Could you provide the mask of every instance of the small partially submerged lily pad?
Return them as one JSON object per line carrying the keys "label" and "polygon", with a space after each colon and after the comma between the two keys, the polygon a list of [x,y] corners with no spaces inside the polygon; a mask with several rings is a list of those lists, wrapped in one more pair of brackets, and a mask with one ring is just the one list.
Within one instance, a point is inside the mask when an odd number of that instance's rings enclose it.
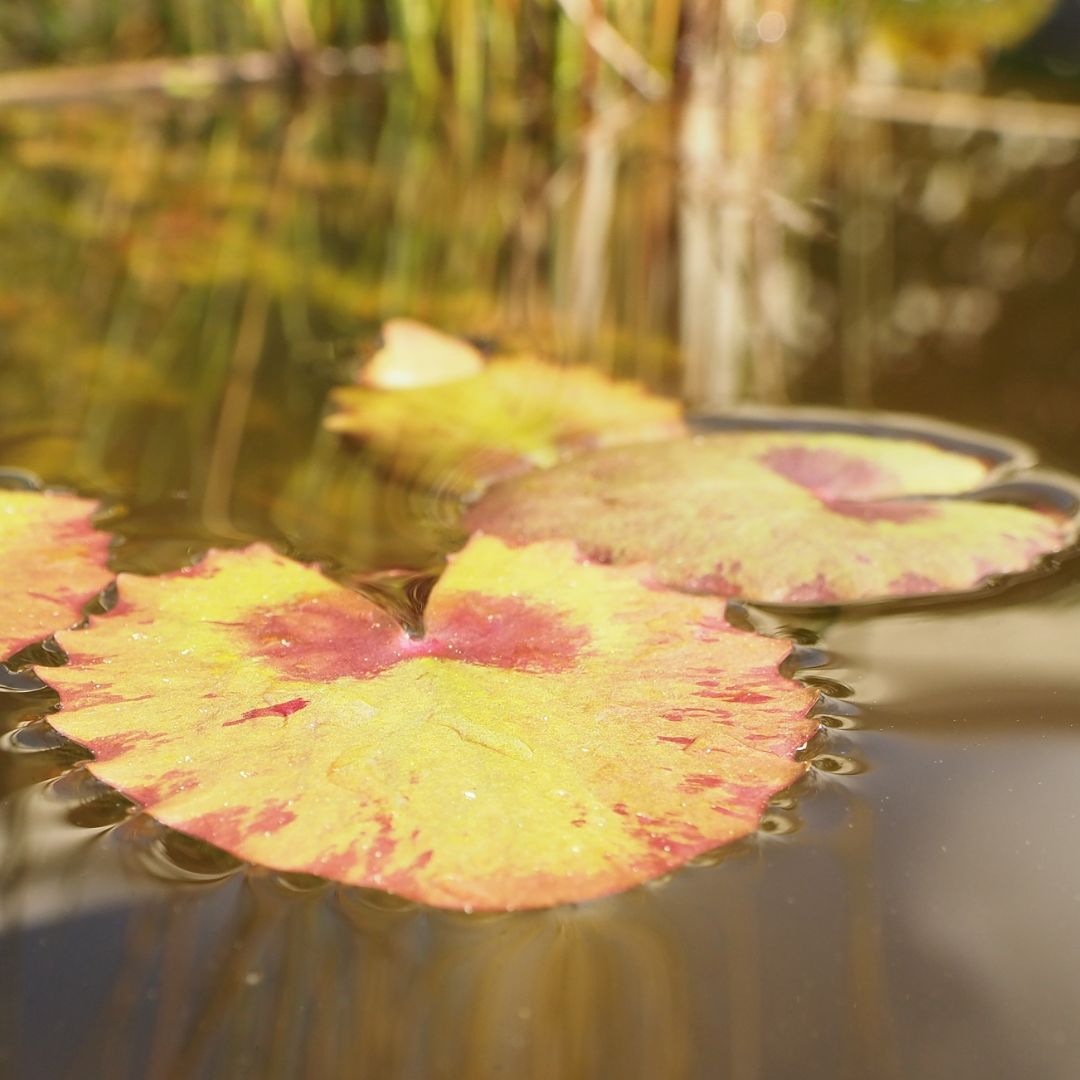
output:
{"label": "small partially submerged lily pad", "polygon": [[361,382],[366,386],[387,390],[411,389],[439,385],[479,375],[484,368],[484,357],[477,348],[466,341],[443,333],[414,320],[398,318],[387,321],[382,328],[382,345],[362,368]]}
{"label": "small partially submerged lily pad", "polygon": [[3,572],[0,581],[0,660],[80,621],[84,605],[95,597],[113,578],[107,567],[109,536],[95,529],[91,518],[97,504],[65,494],[0,490],[0,549],[4,554]]}
{"label": "small partially submerged lily pad", "polygon": [[652,879],[755,829],[770,798],[804,771],[792,757],[818,727],[808,713],[815,693],[778,673],[789,644],[735,629],[724,620],[722,601],[649,588],[638,569],[590,565],[566,541],[510,548],[493,538],[475,538],[453,561],[429,598],[424,637],[412,638],[366,599],[263,547],[215,553],[193,568],[152,579],[120,576],[120,605],[86,629],[59,635],[71,663],[48,673],[64,704],[53,724],[95,752],[89,768],[165,823],[253,862],[377,888],[448,908],[501,910],[591,899]]}
{"label": "small partially submerged lily pad", "polygon": [[466,526],[519,544],[555,538],[574,539],[589,557],[606,563],[649,563],[658,582],[682,590],[777,603],[834,603],[970,590],[992,576],[1030,569],[1044,556],[1073,543],[1076,523],[1058,512],[966,498],[987,479],[991,466],[984,458],[912,438],[796,430],[792,431],[728,431],[654,444],[599,450],[559,466],[518,477],[493,487],[467,512]]}
{"label": "small partially submerged lily pad", "polygon": [[679,403],[652,395],[636,383],[614,381],[590,369],[560,367],[529,356],[495,357],[470,375],[467,354],[479,363],[479,354],[461,342],[456,351],[437,333],[412,323],[404,333],[389,323],[383,334],[392,345],[376,356],[363,380],[373,384],[341,387],[332,394],[337,411],[325,421],[329,429],[360,439],[387,469],[407,483],[455,494],[475,494],[491,482],[537,467],[551,466],[573,453],[596,447],[670,437],[686,431]]}

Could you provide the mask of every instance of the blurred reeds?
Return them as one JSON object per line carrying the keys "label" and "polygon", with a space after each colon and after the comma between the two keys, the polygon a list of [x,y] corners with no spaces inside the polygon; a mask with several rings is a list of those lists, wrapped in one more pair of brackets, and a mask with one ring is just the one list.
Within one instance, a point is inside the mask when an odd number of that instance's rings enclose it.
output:
{"label": "blurred reeds", "polygon": [[346,50],[360,46],[392,44],[419,92],[432,93],[450,83],[460,104],[477,104],[487,92],[546,98],[554,91],[589,89],[600,77],[598,55],[632,81],[644,79],[648,89],[661,89],[675,67],[679,45],[701,23],[710,23],[709,4],[693,0],[377,0],[250,0],[226,4],[213,0],[12,0],[0,8],[0,68],[17,69],[53,64],[97,64],[153,58],[244,53],[256,49],[302,57],[320,47]]}
{"label": "blurred reeds", "polygon": [[394,49],[418,92],[433,93],[450,84],[459,104],[475,104],[492,93],[546,101],[567,92],[588,98],[599,82],[614,75],[650,96],[660,96],[673,81],[685,83],[695,71],[712,63],[717,52],[752,48],[757,40],[777,41],[794,22],[814,17],[860,45],[872,38],[923,71],[1020,41],[1055,8],[1055,0],[704,0],[264,0],[9,0],[0,7],[0,70],[243,53],[262,51],[301,59],[319,50],[388,45]]}
{"label": "blurred reeds", "polygon": [[[334,557],[350,572],[393,565],[423,568],[446,547],[438,513],[414,495],[391,494],[364,461],[318,430],[328,386],[349,379],[383,317],[404,311],[455,330],[567,355],[553,318],[552,296],[579,246],[567,224],[580,219],[579,146],[518,124],[487,122],[468,140],[455,137],[455,115],[417,105],[406,82],[373,82],[302,104],[267,89],[228,102],[145,98],[136,108],[94,105],[9,110],[1,117],[0,238],[8,254],[0,271],[0,461],[36,471],[47,480],[119,500],[126,506],[116,529],[132,539],[117,555],[131,569],[158,569],[207,544],[271,537],[312,556]],[[582,359],[672,388],[676,376],[669,255],[673,185],[667,112],[659,112],[620,137],[618,190],[605,189],[626,237],[626,282],[618,271],[611,290],[598,298],[600,314]],[[653,248],[650,271],[636,255],[641,236]]]}

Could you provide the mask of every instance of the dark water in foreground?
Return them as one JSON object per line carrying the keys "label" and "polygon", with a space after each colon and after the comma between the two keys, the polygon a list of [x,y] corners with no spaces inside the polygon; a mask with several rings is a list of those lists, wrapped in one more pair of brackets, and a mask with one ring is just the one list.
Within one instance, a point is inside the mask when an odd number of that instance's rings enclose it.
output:
{"label": "dark water in foreground", "polygon": [[[104,499],[117,569],[157,573],[211,546],[265,538],[303,557],[328,559],[339,576],[436,565],[446,539],[437,505],[393,490],[358,456],[318,429],[327,388],[347,377],[382,316],[408,312],[471,333],[529,342],[721,407],[747,399],[905,408],[1029,440],[1049,465],[1080,471],[1080,146],[1070,140],[920,129],[851,119],[766,179],[810,218],[754,238],[745,266],[722,280],[741,305],[748,280],[758,283],[744,339],[699,317],[716,305],[716,269],[698,241],[730,243],[729,191],[704,190],[678,161],[682,119],[667,110],[634,114],[602,138],[524,121],[472,127],[416,111],[393,88],[370,84],[293,105],[269,92],[235,99],[7,113],[0,121],[0,463]],[[0,1074],[23,1078],[336,1077],[692,1078],[1072,1078],[1080,1046],[1080,862],[1078,855],[1080,560],[1066,558],[1058,572],[974,599],[886,612],[833,613],[804,624],[828,655],[808,676],[836,681],[846,716],[811,746],[808,779],[777,803],[755,840],[647,888],[589,905],[505,916],[462,917],[240,866],[137,815],[77,767],[84,754],[49,732],[40,695],[4,693],[0,758]],[[722,364],[719,382],[694,369],[703,355]]]}

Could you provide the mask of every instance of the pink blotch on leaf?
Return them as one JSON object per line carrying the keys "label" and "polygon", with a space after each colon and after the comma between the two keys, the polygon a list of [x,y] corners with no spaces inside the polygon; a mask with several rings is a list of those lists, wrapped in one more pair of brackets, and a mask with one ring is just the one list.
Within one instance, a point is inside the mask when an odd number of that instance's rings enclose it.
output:
{"label": "pink blotch on leaf", "polygon": [[251,825],[251,832],[270,833],[278,831],[296,819],[296,815],[284,802],[276,801],[266,804],[253,821]]}
{"label": "pink blotch on leaf", "polygon": [[198,783],[198,775],[191,770],[173,769],[164,773],[154,784],[127,788],[125,792],[129,798],[142,807],[152,807]]}
{"label": "pink blotch on leaf", "polygon": [[253,816],[251,807],[237,806],[210,812],[177,824],[179,830],[190,833],[227,850],[234,849],[250,836],[278,831],[295,819],[295,815],[282,800],[274,800],[261,807]]}
{"label": "pink blotch on leaf", "polygon": [[591,638],[587,628],[568,624],[557,610],[546,605],[531,603],[517,597],[495,597],[478,594],[465,594],[445,612],[440,611],[438,624],[433,626],[426,641],[430,642],[430,654],[460,659],[489,666],[518,670],[555,673],[568,670]]}
{"label": "pink blotch on leaf", "polygon": [[929,519],[939,515],[939,510],[927,501],[904,500],[862,501],[846,499],[824,499],[824,505],[834,513],[871,523],[885,521],[897,524],[902,524]]}
{"label": "pink blotch on leaf", "polygon": [[903,574],[889,583],[889,590],[899,595],[913,595],[936,592],[940,590],[940,584],[932,579],[912,571],[905,571]]}
{"label": "pink blotch on leaf", "polygon": [[724,786],[725,782],[723,778],[708,774],[690,774],[685,777],[681,785],[681,790],[691,793],[695,793]]}
{"label": "pink blotch on leaf", "polygon": [[774,700],[770,695],[748,690],[732,691],[722,693],[702,692],[695,695],[702,697],[714,697],[732,704],[764,704]]}
{"label": "pink blotch on leaf", "polygon": [[264,707],[248,710],[239,717],[225,722],[222,726],[226,727],[235,726],[253,719],[264,717],[275,716],[285,719],[310,704],[308,700],[301,698],[295,698],[288,701]]}
{"label": "pink blotch on leaf", "polygon": [[71,687],[65,700],[65,705],[69,710],[75,708],[84,708],[135,703],[151,699],[152,695],[147,694],[130,697],[125,697],[121,694],[110,692],[111,684],[88,683],[78,687]]}
{"label": "pink blotch on leaf", "polygon": [[368,848],[366,861],[368,873],[377,878],[381,876],[380,872],[385,860],[392,856],[397,846],[397,841],[393,834],[393,820],[391,815],[385,812],[374,815],[374,819],[378,827],[378,833]]}
{"label": "pink blotch on leaf", "polygon": [[314,874],[337,880],[346,880],[359,862],[359,857],[353,844],[345,851],[327,855],[319,859],[317,863],[311,864],[310,871]]}
{"label": "pink blotch on leaf", "polygon": [[738,597],[744,591],[737,578],[742,565],[740,560],[733,560],[730,565],[718,564],[711,573],[687,579],[682,587],[692,593],[729,597]]}
{"label": "pink blotch on leaf", "polygon": [[819,573],[814,580],[802,584],[791,589],[785,598],[786,603],[825,603],[838,600],[837,595],[828,584],[824,575]]}
{"label": "pink blotch on leaf", "polygon": [[161,742],[166,739],[166,735],[159,732],[134,731],[88,740],[87,744],[98,761],[106,761],[119,757],[139,746]]}
{"label": "pink blotch on leaf", "polygon": [[671,743],[686,747],[691,745],[696,741],[696,737],[670,736],[657,736],[658,741]]}
{"label": "pink blotch on leaf", "polygon": [[894,474],[867,460],[830,448],[813,448],[802,446],[772,448],[759,456],[759,460],[773,471],[794,483],[811,491],[824,500],[879,496],[897,489],[898,484]]}
{"label": "pink blotch on leaf", "polygon": [[257,653],[273,660],[281,672],[306,681],[329,681],[340,677],[369,678],[404,660],[426,657],[449,659],[521,671],[556,673],[567,670],[590,639],[588,629],[567,623],[557,610],[514,597],[497,597],[471,593],[458,595],[434,615],[425,637],[415,639],[360,597],[310,598],[276,611],[260,613],[246,628]]}

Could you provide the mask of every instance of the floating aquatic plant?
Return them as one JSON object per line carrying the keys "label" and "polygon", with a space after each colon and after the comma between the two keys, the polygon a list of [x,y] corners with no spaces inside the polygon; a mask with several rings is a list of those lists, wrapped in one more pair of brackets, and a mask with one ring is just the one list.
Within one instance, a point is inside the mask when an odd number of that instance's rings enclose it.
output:
{"label": "floating aquatic plant", "polygon": [[509,548],[493,538],[475,538],[453,561],[429,598],[423,637],[412,638],[370,602],[310,569],[260,547],[212,555],[197,567],[156,578],[120,577],[121,606],[82,631],[59,635],[72,663],[49,673],[64,705],[54,724],[96,754],[89,768],[162,821],[256,863],[380,888],[448,908],[509,909],[591,899],[653,878],[755,830],[770,797],[802,775],[793,753],[818,729],[808,712],[816,693],[778,673],[789,644],[735,629],[724,621],[722,602],[649,588],[635,569],[590,565],[566,542]]}
{"label": "floating aquatic plant", "polygon": [[569,455],[594,447],[672,437],[686,431],[679,403],[650,394],[636,383],[616,382],[590,369],[561,367],[530,356],[498,356],[471,369],[466,348],[431,332],[394,322],[386,330],[387,345],[361,373],[361,385],[339,387],[333,398],[338,410],[327,419],[329,429],[358,438],[399,480],[464,495],[474,494],[493,481],[533,468],[553,465]]}
{"label": "floating aquatic plant", "polygon": [[0,492],[0,549],[4,556],[4,572],[0,589],[0,660],[81,620],[83,606],[108,584],[112,576],[106,566],[110,536],[95,529],[90,518],[96,504],[65,494],[4,490]]}
{"label": "floating aquatic plant", "polygon": [[970,590],[993,576],[1025,570],[1072,542],[1076,525],[1060,512],[971,497],[987,478],[991,466],[984,458],[910,438],[793,430],[766,432],[727,431],[649,446],[630,446],[598,451],[549,470],[537,471],[492,488],[467,514],[466,525],[518,543],[551,538],[574,538],[588,556],[608,563],[649,562],[657,579],[669,587],[774,603],[836,603]]}
{"label": "floating aquatic plant", "polygon": [[94,751],[88,768],[162,822],[250,861],[380,889],[452,909],[504,910],[592,899],[654,878],[755,830],[770,798],[802,775],[795,754],[815,732],[814,691],[781,674],[787,643],[732,627],[723,616],[726,595],[789,603],[835,603],[967,590],[998,574],[1024,570],[1073,541],[1075,524],[1064,510],[991,501],[995,454],[898,431],[732,430],[687,437],[678,405],[591,373],[558,369],[533,358],[486,361],[472,346],[399,321],[359,385],[341,392],[334,426],[363,436],[378,459],[407,480],[479,496],[463,515],[472,535],[433,588],[417,635],[369,599],[263,546],[211,554],[201,564],[157,577],[120,576],[117,606],[73,631],[82,603],[105,583],[105,537],[92,529],[85,501],[27,493],[9,499],[5,542],[14,564],[35,569],[8,585],[12,627],[23,610],[35,613],[8,636],[13,647],[55,631],[71,662],[46,673],[62,699],[54,726]]}

